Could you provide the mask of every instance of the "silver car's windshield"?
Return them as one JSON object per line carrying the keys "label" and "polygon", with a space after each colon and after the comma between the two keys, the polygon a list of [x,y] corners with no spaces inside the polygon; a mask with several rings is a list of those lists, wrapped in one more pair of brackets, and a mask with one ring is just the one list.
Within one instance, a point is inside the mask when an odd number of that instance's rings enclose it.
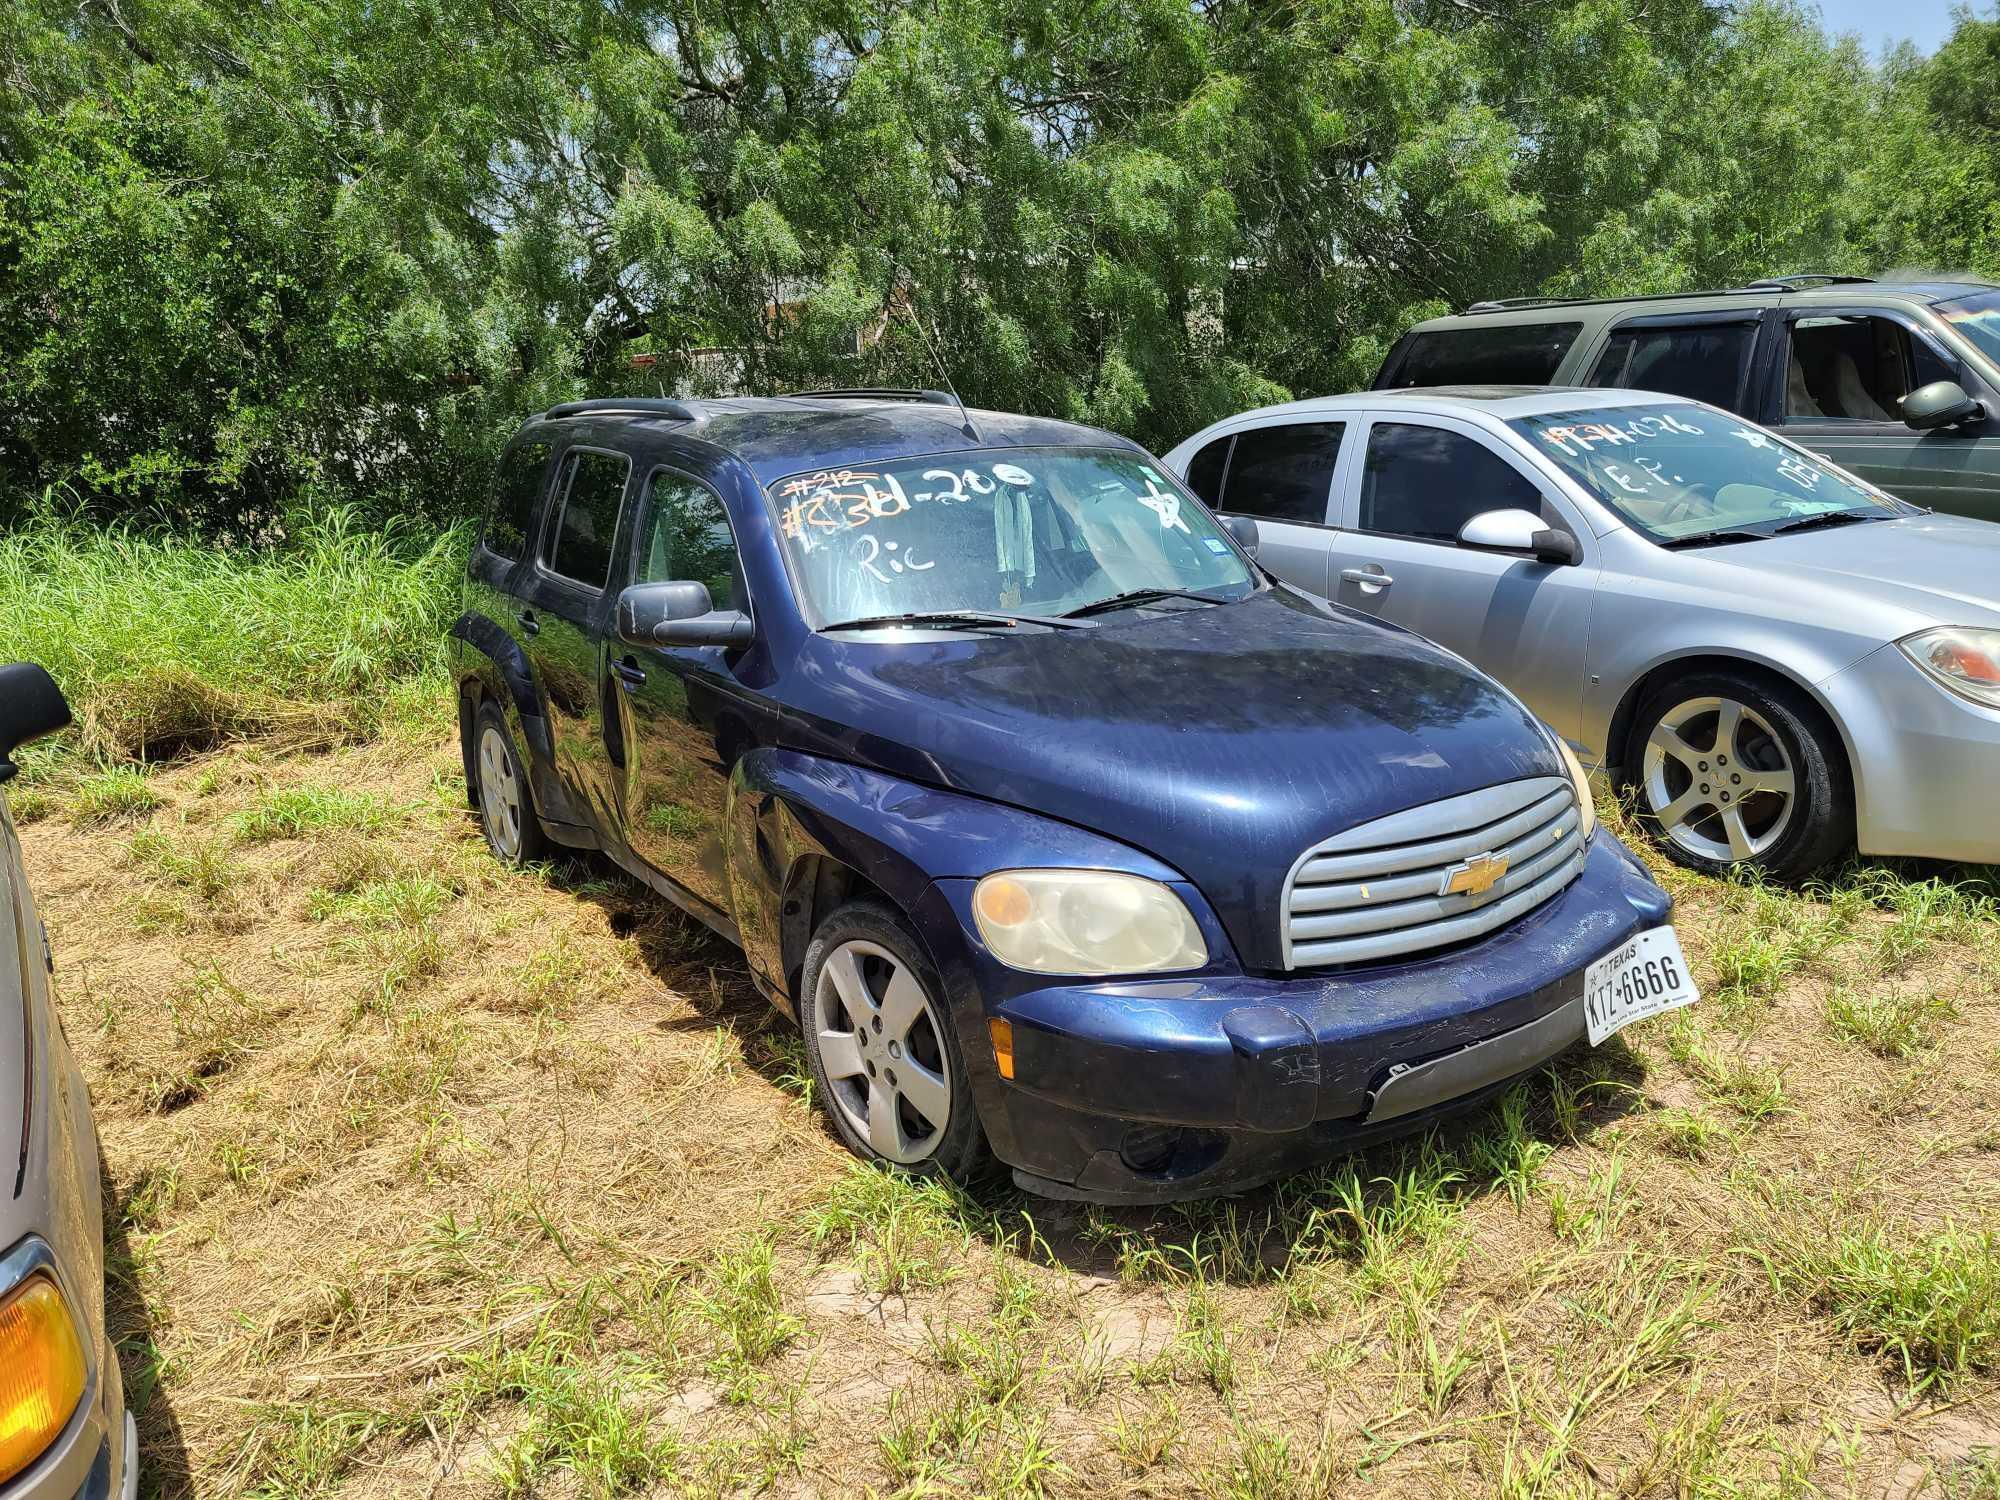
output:
{"label": "silver car's windshield", "polygon": [[1938,305],[1934,310],[1990,360],[2000,365],[2000,290],[1965,298],[1955,302]]}
{"label": "silver car's windshield", "polygon": [[1513,419],[1510,425],[1635,529],[1657,542],[1671,544],[1711,535],[1741,538],[1769,534],[1833,514],[1871,520],[1904,513],[1906,507],[1880,491],[1864,486],[1759,427],[1705,407],[1664,403],[1574,410]]}
{"label": "silver car's windshield", "polygon": [[1232,600],[1258,586],[1250,565],[1211,515],[1159,466],[1140,453],[1065,446],[968,451],[805,474],[770,486],[784,551],[809,619],[820,629],[898,617],[1005,611],[1024,618],[1051,618],[1128,594],[1156,591]]}

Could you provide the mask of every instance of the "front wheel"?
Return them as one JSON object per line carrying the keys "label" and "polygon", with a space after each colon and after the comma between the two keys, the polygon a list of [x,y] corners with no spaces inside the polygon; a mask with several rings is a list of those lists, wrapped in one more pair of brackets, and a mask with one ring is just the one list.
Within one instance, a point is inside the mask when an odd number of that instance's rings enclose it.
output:
{"label": "front wheel", "polygon": [[838,908],[818,929],[806,954],[799,1010],[812,1082],[839,1138],[857,1155],[921,1172],[939,1172],[965,1183],[985,1164],[986,1150],[959,1047],[936,976],[917,941],[895,914],[873,902],[855,901]]}
{"label": "front wheel", "polygon": [[1636,715],[1626,761],[1643,820],[1652,824],[1669,856],[1694,868],[1715,872],[1744,863],[1788,881],[1808,875],[1850,847],[1854,837],[1852,798],[1840,747],[1815,707],[1797,689],[1734,672],[1699,673],[1650,692]]}

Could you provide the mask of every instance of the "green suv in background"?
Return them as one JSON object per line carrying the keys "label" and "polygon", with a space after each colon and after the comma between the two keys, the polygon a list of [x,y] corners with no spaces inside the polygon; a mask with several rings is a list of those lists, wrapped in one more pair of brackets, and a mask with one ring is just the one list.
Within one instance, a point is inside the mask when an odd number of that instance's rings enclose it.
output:
{"label": "green suv in background", "polygon": [[1477,303],[1462,314],[1419,323],[1394,346],[1374,382],[1375,389],[1475,385],[1555,385],[1649,390],[1709,402],[1768,426],[1894,495],[1940,511],[2000,522],[2000,286],[1975,280],[1881,281],[1852,276],[1804,275],[1767,278],[1732,291],[1608,300],[1510,299]]}

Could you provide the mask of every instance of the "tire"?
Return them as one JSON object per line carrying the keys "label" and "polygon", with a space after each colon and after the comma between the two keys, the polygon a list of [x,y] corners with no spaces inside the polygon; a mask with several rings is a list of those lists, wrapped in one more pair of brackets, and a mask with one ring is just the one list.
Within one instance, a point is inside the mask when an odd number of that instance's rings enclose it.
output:
{"label": "tire", "polygon": [[540,860],[548,854],[548,842],[535,813],[524,763],[498,706],[488,699],[481,702],[474,719],[472,760],[476,781],[475,791],[482,831],[493,854],[504,864],[516,867]]}
{"label": "tire", "polygon": [[860,900],[842,905],[822,922],[807,949],[798,1008],[812,1084],[838,1138],[859,1157],[922,1174],[941,1174],[965,1185],[978,1179],[989,1158],[961,1050],[936,973],[903,919],[878,903]]}
{"label": "tire", "polygon": [[1743,863],[1785,882],[1804,878],[1850,849],[1854,841],[1853,796],[1843,748],[1818,707],[1798,688],[1749,673],[1723,670],[1692,673],[1649,691],[1637,710],[1625,754],[1626,784],[1635,792],[1639,816],[1669,857],[1692,868],[1715,873]]}

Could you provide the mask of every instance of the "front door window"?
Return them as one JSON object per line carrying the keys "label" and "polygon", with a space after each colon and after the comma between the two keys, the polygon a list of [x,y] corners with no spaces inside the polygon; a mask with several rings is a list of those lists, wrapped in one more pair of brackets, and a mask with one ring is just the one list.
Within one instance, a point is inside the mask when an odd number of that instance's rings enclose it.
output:
{"label": "front door window", "polygon": [[1465,523],[1483,512],[1514,508],[1544,513],[1542,495],[1529,479],[1487,446],[1468,436],[1442,428],[1413,424],[1378,422],[1370,430],[1360,497],[1359,530],[1454,545]]}
{"label": "front door window", "polygon": [[1902,398],[1922,384],[1954,377],[1942,361],[1898,322],[1881,316],[1829,314],[1799,317],[1791,323],[1783,408],[1786,421],[1838,420],[1899,423]]}

